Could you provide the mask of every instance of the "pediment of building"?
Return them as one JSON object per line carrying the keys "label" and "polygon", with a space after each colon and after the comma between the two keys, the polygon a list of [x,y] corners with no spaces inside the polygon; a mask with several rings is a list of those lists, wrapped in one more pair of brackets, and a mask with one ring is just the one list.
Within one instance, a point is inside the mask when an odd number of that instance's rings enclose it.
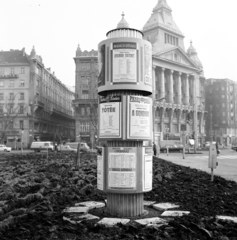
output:
{"label": "pediment of building", "polygon": [[181,48],[177,47],[173,47],[171,48],[170,48],[160,52],[153,55],[154,58],[164,59],[165,60],[172,61],[172,62],[184,65],[188,67],[193,67],[197,68],[198,67],[188,56]]}

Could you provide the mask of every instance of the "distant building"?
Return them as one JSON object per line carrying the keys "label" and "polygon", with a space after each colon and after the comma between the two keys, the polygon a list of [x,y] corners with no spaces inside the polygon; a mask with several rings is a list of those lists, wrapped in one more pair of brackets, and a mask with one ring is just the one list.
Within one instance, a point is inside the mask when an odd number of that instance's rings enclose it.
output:
{"label": "distant building", "polygon": [[[180,139],[184,129],[191,137],[194,131],[201,145],[204,140],[205,136],[205,125],[204,112],[205,114],[204,86],[205,78],[202,64],[197,55],[197,52],[191,43],[190,47],[186,50],[184,44],[184,36],[176,24],[172,16],[172,11],[166,0],[159,0],[147,22],[143,28],[144,38],[151,42],[153,50],[152,57],[154,86],[153,93],[155,97],[154,101],[155,109],[155,142],[158,144],[161,139]],[[190,116],[191,120],[187,125],[187,121]]]}
{"label": "distant building", "polygon": [[[35,49],[33,48],[30,55],[27,55],[24,48],[20,50],[0,51],[0,132],[2,137],[1,141],[4,141],[13,148],[20,144],[15,140],[21,139],[24,147],[28,148],[33,140],[47,140],[51,141],[70,140],[75,140],[75,129],[74,112],[72,106],[72,101],[74,98],[74,93],[65,86],[49,69],[45,68],[41,57],[37,55]],[[9,122],[7,118],[11,120]]]}
{"label": "distant building", "polygon": [[98,102],[97,89],[98,67],[98,52],[94,50],[88,51],[81,51],[79,45],[76,52],[76,57],[74,58],[76,69],[75,99],[73,103],[75,110],[76,132],[76,140],[79,141],[87,142],[91,147],[94,146],[97,140],[97,116]]}
{"label": "distant building", "polygon": [[217,141],[221,144],[226,146],[236,141],[237,135],[237,84],[235,81],[228,79],[211,79],[206,80],[205,86],[206,108],[207,113],[206,122],[206,128],[207,140],[211,141],[212,140]]}

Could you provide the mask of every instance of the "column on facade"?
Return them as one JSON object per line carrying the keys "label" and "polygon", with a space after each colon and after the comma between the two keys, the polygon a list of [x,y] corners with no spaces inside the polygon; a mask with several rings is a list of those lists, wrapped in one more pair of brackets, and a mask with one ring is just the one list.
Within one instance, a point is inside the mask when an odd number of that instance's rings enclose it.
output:
{"label": "column on facade", "polygon": [[152,88],[153,100],[155,100],[156,96],[156,90],[157,92],[156,85],[156,75],[155,77],[156,66],[153,65],[152,68],[152,81],[153,87]]}
{"label": "column on facade", "polygon": [[182,110],[180,109],[178,110],[177,123],[177,128],[178,126],[177,132],[180,133],[181,131],[181,120]]}
{"label": "column on facade", "polygon": [[170,133],[174,132],[173,131],[173,120],[174,110],[172,107],[170,110],[170,122],[168,123],[170,123],[169,127],[170,129]]}
{"label": "column on facade", "polygon": [[177,84],[177,104],[181,104],[182,103],[181,99],[182,95],[181,88],[181,74],[183,73],[179,72],[178,71]]}
{"label": "column on facade", "polygon": [[189,100],[190,102],[189,97],[189,75],[187,75],[189,74],[185,75],[185,104],[188,105],[189,105]]}
{"label": "column on facade", "polygon": [[165,96],[165,68],[161,68],[161,80],[160,85],[161,89],[160,90],[160,98],[166,97]]}
{"label": "column on facade", "polygon": [[174,95],[173,90],[173,75],[174,71],[172,70],[170,70],[169,73],[169,102],[172,103],[173,103],[173,98],[174,96],[173,93]]}

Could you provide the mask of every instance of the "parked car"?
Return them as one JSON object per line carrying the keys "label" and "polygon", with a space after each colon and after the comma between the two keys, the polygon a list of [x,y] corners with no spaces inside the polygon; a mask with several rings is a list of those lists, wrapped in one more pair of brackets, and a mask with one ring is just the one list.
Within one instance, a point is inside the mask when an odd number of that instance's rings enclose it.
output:
{"label": "parked car", "polygon": [[58,147],[58,151],[62,151],[73,152],[77,152],[77,149],[73,148],[72,148],[68,145],[58,145],[57,149]]}
{"label": "parked car", "polygon": [[41,142],[43,141],[35,141],[37,142],[32,142],[31,147],[30,149],[35,151],[36,152],[40,152],[42,150],[46,150],[53,151],[54,149],[53,143],[49,141]]}
{"label": "parked car", "polygon": [[231,149],[237,152],[237,146],[232,145]]}
{"label": "parked car", "polygon": [[6,145],[2,145],[1,143],[0,147],[0,151],[9,152],[11,152],[12,148],[11,150],[11,147],[7,147]]}
{"label": "parked car", "polygon": [[[89,151],[90,149],[90,147],[86,144],[88,143],[80,142],[80,151]],[[77,149],[79,142],[69,142],[65,144],[67,145],[71,148],[74,149],[78,150]]]}
{"label": "parked car", "polygon": [[166,154],[167,150],[167,146],[170,153],[171,152],[183,152],[183,145],[181,144],[175,144],[171,145],[167,145],[163,147],[160,148],[160,152],[165,152]]}

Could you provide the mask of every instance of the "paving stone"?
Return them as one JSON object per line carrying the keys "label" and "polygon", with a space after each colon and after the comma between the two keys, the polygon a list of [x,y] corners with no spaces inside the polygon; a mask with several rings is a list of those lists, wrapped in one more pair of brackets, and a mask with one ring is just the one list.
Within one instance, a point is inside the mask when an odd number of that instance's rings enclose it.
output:
{"label": "paving stone", "polygon": [[188,214],[191,212],[187,211],[166,211],[162,213],[161,216],[166,217],[166,216],[169,217],[177,217],[182,216],[186,214]]}
{"label": "paving stone", "polygon": [[158,210],[166,210],[175,208],[179,208],[181,206],[170,203],[157,203],[159,204],[154,204],[153,207],[154,208]]}
{"label": "paving stone", "polygon": [[67,217],[63,216],[63,220],[71,222],[73,224],[79,223],[84,220],[89,220],[98,219],[100,218],[91,214],[82,214],[84,215],[80,215],[71,217]]}
{"label": "paving stone", "polygon": [[75,206],[82,206],[90,208],[88,209],[90,210],[96,208],[100,208],[105,207],[105,203],[92,201],[88,201],[86,202],[76,203]]}
{"label": "paving stone", "polygon": [[143,204],[145,206],[150,206],[156,203],[154,202],[156,201],[145,201],[144,199]]}
{"label": "paving stone", "polygon": [[153,217],[155,218],[149,218],[136,220],[134,221],[142,225],[146,225],[150,226],[151,225],[156,225],[157,227],[157,225],[161,226],[167,223],[167,221],[163,219],[158,217]]}
{"label": "paving stone", "polygon": [[64,208],[63,212],[68,213],[76,213],[83,214],[88,213],[89,209],[88,207],[69,207],[65,209]]}
{"label": "paving stone", "polygon": [[130,221],[129,219],[113,218],[103,218],[102,220],[98,222],[98,224],[102,224],[111,227],[109,226],[113,226],[117,224],[118,223],[124,224],[124,225],[128,223]]}
{"label": "paving stone", "polygon": [[216,216],[217,219],[224,220],[232,221],[236,223],[237,223],[237,217],[223,216]]}

